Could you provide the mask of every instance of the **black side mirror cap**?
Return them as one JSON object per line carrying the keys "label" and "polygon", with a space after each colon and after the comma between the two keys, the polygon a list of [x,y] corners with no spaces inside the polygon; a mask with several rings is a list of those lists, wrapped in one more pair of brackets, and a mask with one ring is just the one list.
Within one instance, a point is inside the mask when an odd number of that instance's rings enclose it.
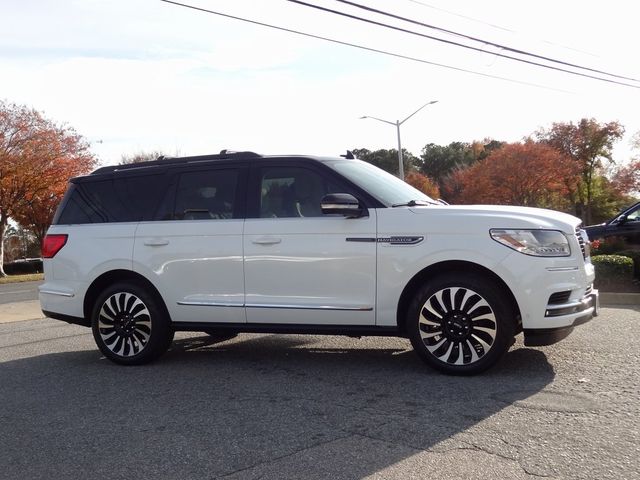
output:
{"label": "black side mirror cap", "polygon": [[348,218],[356,218],[364,216],[366,211],[359,202],[353,195],[344,193],[332,193],[324,196],[321,200],[321,205],[322,213],[326,215],[335,214],[343,215]]}

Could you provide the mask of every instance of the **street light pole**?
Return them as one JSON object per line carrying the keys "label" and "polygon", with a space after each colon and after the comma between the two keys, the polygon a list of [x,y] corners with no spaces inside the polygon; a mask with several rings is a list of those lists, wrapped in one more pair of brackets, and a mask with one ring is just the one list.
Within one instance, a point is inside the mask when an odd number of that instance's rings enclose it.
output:
{"label": "street light pole", "polygon": [[400,127],[405,122],[410,118],[416,114],[421,110],[427,106],[438,102],[437,100],[433,100],[423,105],[403,120],[401,121],[397,120],[393,122],[375,117],[369,116],[363,116],[359,119],[364,119],[368,118],[376,120],[396,126],[397,133],[398,147],[398,155],[399,177],[400,179],[404,180],[404,173],[403,156],[401,144]]}

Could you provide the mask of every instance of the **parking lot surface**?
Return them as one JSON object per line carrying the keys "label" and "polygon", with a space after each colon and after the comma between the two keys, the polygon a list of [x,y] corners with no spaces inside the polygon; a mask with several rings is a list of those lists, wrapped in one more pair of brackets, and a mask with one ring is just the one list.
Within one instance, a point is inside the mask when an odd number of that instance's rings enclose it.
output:
{"label": "parking lot surface", "polygon": [[0,479],[100,478],[105,479],[155,478],[162,479],[389,479],[450,479],[527,478],[632,479],[640,477],[640,309],[604,308],[601,316],[580,328],[558,345],[532,349],[517,343],[498,366],[483,375],[469,378],[444,376],[424,366],[404,339],[306,336],[246,335],[218,343],[199,333],[179,333],[171,351],[158,362],[142,367],[119,367],[100,357],[89,330],[48,319],[0,324]]}

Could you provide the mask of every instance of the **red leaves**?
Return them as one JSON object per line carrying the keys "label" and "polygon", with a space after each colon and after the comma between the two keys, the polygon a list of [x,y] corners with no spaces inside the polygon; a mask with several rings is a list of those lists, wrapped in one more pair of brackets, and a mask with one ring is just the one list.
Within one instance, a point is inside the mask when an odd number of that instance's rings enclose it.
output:
{"label": "red leaves", "polygon": [[461,185],[461,192],[455,201],[459,203],[488,203],[533,206],[557,206],[553,203],[567,192],[567,184],[575,181],[575,177],[580,173],[575,164],[552,147],[530,141],[523,143],[506,144],[494,151],[485,159],[458,173],[455,178]]}
{"label": "red leaves", "polygon": [[24,227],[30,228],[41,240],[66,187],[67,180],[71,177],[86,173],[95,166],[96,159],[90,152],[88,143],[70,127],[57,124],[43,117],[41,113],[23,106],[0,102],[0,220],[12,217]]}

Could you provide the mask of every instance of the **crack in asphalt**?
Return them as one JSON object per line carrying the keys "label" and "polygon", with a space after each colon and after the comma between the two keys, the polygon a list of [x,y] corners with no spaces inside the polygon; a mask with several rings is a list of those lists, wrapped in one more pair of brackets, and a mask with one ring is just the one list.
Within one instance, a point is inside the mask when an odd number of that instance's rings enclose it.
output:
{"label": "crack in asphalt", "polygon": [[[271,464],[286,458],[291,457],[305,451],[324,445],[328,444],[351,437],[352,435],[344,435],[346,436],[336,437],[325,441],[321,441],[280,456],[271,458],[268,460],[256,463],[256,464],[240,468],[222,475],[211,477],[212,480],[227,478],[238,473],[262,466]],[[261,478],[265,475],[261,474],[257,479]]]}

